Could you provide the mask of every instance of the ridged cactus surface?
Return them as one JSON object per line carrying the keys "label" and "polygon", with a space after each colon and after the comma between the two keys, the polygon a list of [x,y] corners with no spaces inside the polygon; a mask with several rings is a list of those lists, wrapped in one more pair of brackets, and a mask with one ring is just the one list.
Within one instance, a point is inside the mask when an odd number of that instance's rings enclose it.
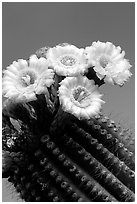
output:
{"label": "ridged cactus surface", "polygon": [[[59,110],[55,116],[49,130],[43,135],[43,126],[39,129],[40,135],[33,136],[36,129],[32,128],[34,132],[31,133],[28,124],[20,123],[21,127],[20,131],[13,128],[11,123],[5,122],[6,118],[4,121],[3,129],[5,138],[3,136],[3,148],[7,151],[13,152],[8,154],[11,158],[12,162],[11,168],[4,174],[9,177],[9,181],[13,183],[17,191],[25,201],[35,201],[39,202],[48,201],[55,201],[59,202],[76,201],[86,202],[93,201],[106,202],[120,201],[125,202],[130,201],[134,201],[135,182],[134,173],[134,144],[129,145],[130,141],[132,144],[131,138],[121,137],[122,132],[121,127],[117,128],[114,122],[107,117],[103,117],[103,115],[99,115],[89,120],[79,120],[71,115]],[[38,127],[38,123],[33,121],[30,127],[34,125]],[[9,139],[15,142],[8,147]],[[36,117],[40,117],[39,113]]]}

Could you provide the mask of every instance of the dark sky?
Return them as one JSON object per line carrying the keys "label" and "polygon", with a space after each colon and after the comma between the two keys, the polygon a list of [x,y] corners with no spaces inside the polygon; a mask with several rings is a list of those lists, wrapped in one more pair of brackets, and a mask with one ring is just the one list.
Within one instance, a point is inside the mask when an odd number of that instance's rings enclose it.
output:
{"label": "dark sky", "polygon": [[[5,2],[3,5],[2,22],[3,32],[2,30],[3,47],[2,51],[3,67],[4,68],[19,58],[27,59],[32,54],[39,48],[47,45],[52,47],[59,43],[66,42],[76,45],[78,47],[83,47],[91,45],[92,42],[99,40],[104,42],[109,41],[122,48],[126,53],[126,57],[132,65],[132,70],[133,75],[129,82],[128,82],[122,87],[107,85],[101,87],[101,91],[104,95],[103,99],[107,102],[103,106],[103,112],[112,114],[112,118],[121,120],[125,124],[129,124],[134,128],[135,104],[135,79],[134,75],[135,71],[135,21],[134,3],[130,2],[125,2],[121,3],[115,2],[103,3],[97,2],[99,3],[87,2],[89,3],[80,2],[72,3],[74,2],[64,3],[55,2],[47,3],[11,3]],[[15,201],[14,196],[11,200],[11,194],[5,198],[3,195],[3,201]]]}

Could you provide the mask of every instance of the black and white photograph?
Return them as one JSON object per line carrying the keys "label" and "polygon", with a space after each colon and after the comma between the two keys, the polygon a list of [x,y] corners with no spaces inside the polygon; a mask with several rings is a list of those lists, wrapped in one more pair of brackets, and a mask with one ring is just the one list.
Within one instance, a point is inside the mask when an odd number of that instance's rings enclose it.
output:
{"label": "black and white photograph", "polygon": [[2,202],[135,202],[135,2],[45,2],[33,2],[2,2]]}

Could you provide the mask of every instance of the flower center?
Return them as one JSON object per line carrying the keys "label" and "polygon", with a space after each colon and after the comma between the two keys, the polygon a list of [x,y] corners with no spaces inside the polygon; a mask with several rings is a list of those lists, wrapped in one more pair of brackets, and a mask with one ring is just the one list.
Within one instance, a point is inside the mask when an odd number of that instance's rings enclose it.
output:
{"label": "flower center", "polygon": [[29,86],[30,85],[34,84],[35,80],[36,80],[36,76],[35,73],[29,72],[28,72],[24,74],[23,75],[21,78],[21,84],[25,87]]}
{"label": "flower center", "polygon": [[80,103],[82,103],[89,95],[89,93],[85,88],[81,87],[76,88],[78,89],[74,89],[73,94],[74,99]]}
{"label": "flower center", "polygon": [[104,56],[102,56],[99,60],[100,64],[103,68],[107,68],[106,67],[108,63],[108,59]]}
{"label": "flower center", "polygon": [[60,62],[64,65],[67,66],[72,66],[76,63],[76,59],[71,56],[63,56],[65,57],[61,58]]}

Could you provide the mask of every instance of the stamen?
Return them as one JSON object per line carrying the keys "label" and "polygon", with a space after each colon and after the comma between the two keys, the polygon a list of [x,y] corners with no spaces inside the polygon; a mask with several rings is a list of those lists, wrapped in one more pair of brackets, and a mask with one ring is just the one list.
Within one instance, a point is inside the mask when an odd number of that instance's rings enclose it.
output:
{"label": "stamen", "polygon": [[108,63],[108,59],[104,56],[102,56],[99,61],[101,66],[104,68],[106,68],[106,67]]}
{"label": "stamen", "polygon": [[75,88],[73,96],[75,100],[79,102],[80,103],[84,100],[89,96],[89,94],[87,90],[81,87],[80,87],[76,89]]}
{"label": "stamen", "polygon": [[26,87],[32,84],[34,84],[35,80],[36,80],[36,76],[35,73],[27,71],[27,73],[24,73],[22,74],[20,79],[21,81],[22,86],[25,86]]}
{"label": "stamen", "polygon": [[76,63],[76,59],[70,56],[66,56],[64,57],[59,61],[64,65],[67,66],[72,66]]}
{"label": "stamen", "polygon": [[30,85],[30,81],[31,79],[29,75],[27,75],[23,77],[22,76],[22,80],[25,84],[26,83],[27,86]]}

